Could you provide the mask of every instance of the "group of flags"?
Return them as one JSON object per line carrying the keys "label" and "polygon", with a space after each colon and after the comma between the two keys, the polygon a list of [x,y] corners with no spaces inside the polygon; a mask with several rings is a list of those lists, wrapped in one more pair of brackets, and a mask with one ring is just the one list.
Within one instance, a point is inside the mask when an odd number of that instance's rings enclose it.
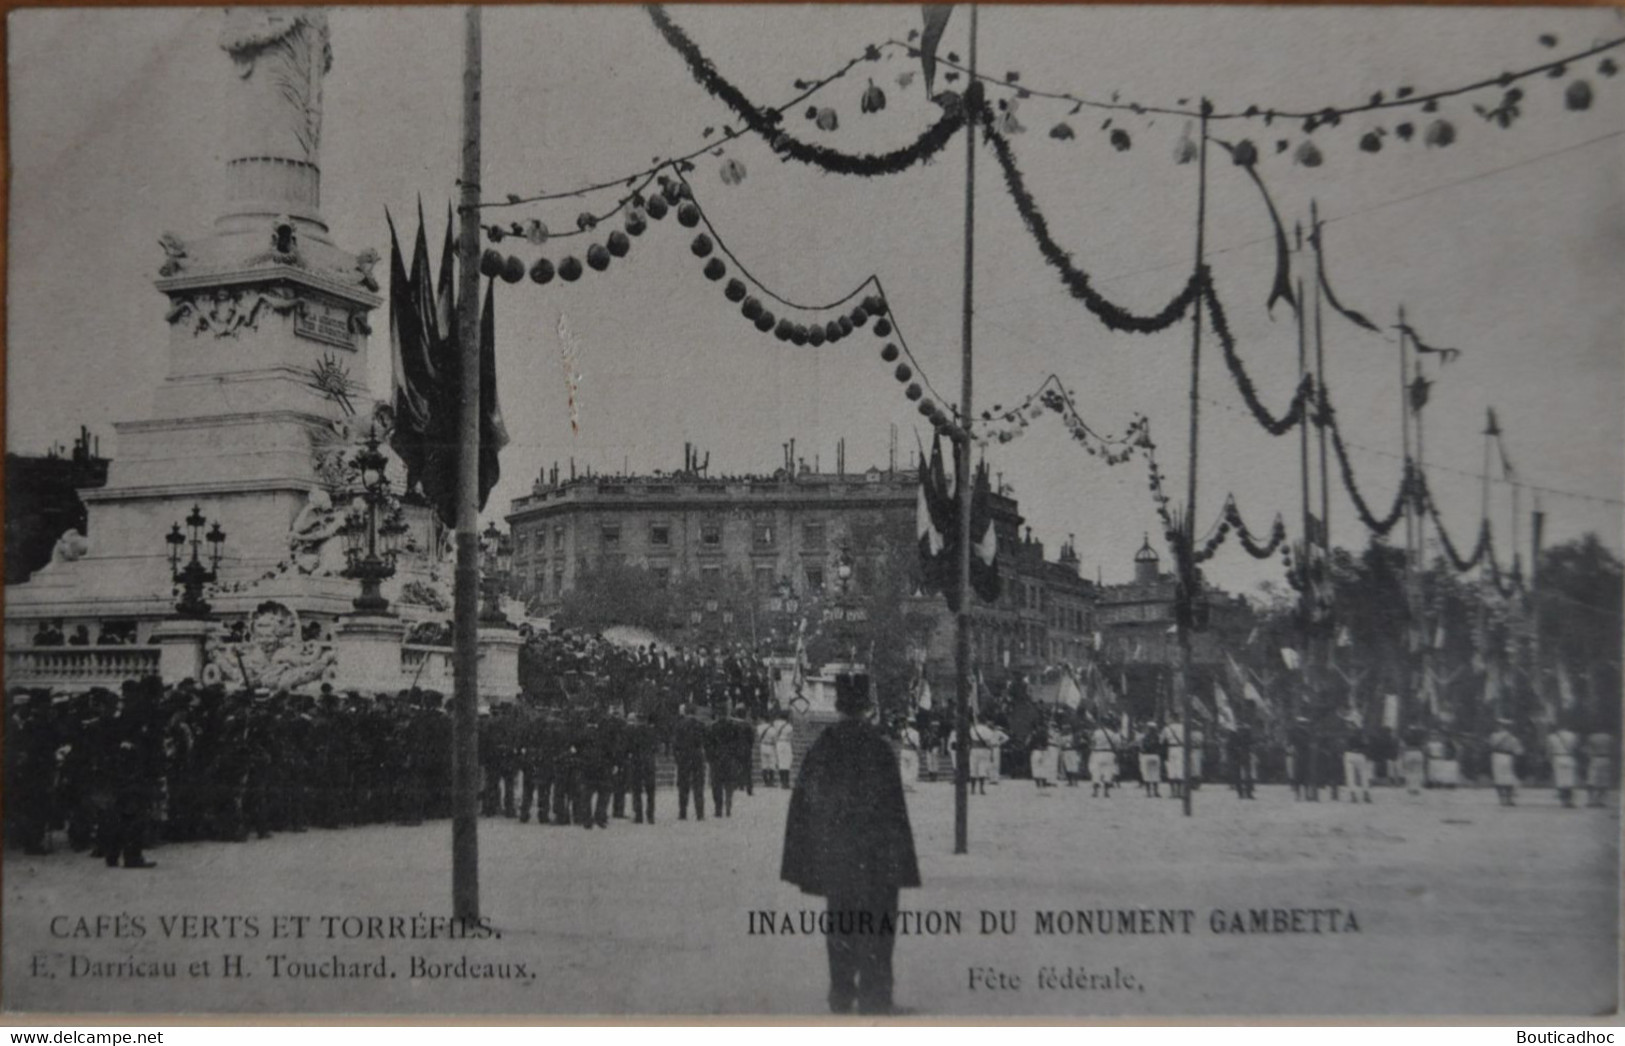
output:
{"label": "group of flags", "polygon": [[[455,301],[455,254],[449,210],[438,275],[433,274],[421,208],[410,271],[405,264],[392,218],[388,218],[391,238],[390,323],[395,421],[389,444],[406,468],[406,490],[419,489],[445,527],[455,527],[462,391],[461,362],[457,340],[457,311],[463,304]],[[500,475],[499,454],[508,441],[496,388],[494,336],[494,283],[487,286],[480,328],[480,438],[478,502],[482,510]]]}
{"label": "group of flags", "polygon": [[[943,593],[951,610],[957,611],[960,606],[957,550],[959,546],[960,514],[955,485],[945,468],[939,437],[934,437],[929,461],[922,453],[917,508],[917,532],[923,578],[927,587]],[[987,468],[984,462],[975,469],[972,491],[970,530],[971,547],[970,584],[975,595],[987,603],[997,602],[1000,592],[1000,580],[997,568],[997,536],[992,520],[990,501],[991,493]]]}

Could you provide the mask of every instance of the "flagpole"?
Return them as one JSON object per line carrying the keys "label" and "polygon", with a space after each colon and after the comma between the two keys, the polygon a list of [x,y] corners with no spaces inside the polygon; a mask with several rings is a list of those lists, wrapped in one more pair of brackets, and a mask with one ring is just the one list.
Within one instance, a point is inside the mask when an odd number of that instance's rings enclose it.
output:
{"label": "flagpole", "polygon": [[[959,501],[958,586],[958,605],[956,609],[956,736],[959,743],[956,755],[955,790],[954,854],[968,853],[968,813],[971,641],[970,535],[972,511],[971,468],[969,432],[972,415],[973,353],[974,223],[976,124],[979,114],[967,111],[965,123],[966,158],[965,163],[964,253],[962,312],[962,372],[960,414],[961,432],[956,439],[955,467]],[[969,78],[964,98],[969,102],[977,85],[977,42],[978,6],[970,4]]]}
{"label": "flagpole", "polygon": [[454,605],[453,788],[452,848],[454,916],[470,920],[479,917],[477,692],[479,596],[477,530],[481,415],[480,378],[479,218],[481,158],[481,9],[473,4],[465,10],[461,175],[460,188],[456,325],[460,362],[460,402]]}
{"label": "flagpole", "polygon": [[[1311,201],[1311,219],[1315,237],[1317,276],[1315,283],[1314,304],[1315,376],[1318,402],[1326,387],[1322,318],[1323,265],[1317,203]],[[1328,446],[1326,426],[1321,425],[1318,432],[1320,481],[1321,531],[1320,535],[1327,597],[1331,598],[1331,552],[1329,494]],[[1324,663],[1328,668],[1332,666],[1335,656],[1335,645],[1330,606],[1328,606],[1324,642]],[[1309,423],[1305,415],[1305,427]]]}
{"label": "flagpole", "polygon": [[[1309,658],[1312,606],[1311,570],[1313,544],[1310,501],[1311,490],[1308,425],[1300,425],[1300,483],[1303,544],[1298,567],[1300,572],[1299,645],[1300,652],[1299,669],[1302,676],[1303,703],[1307,705],[1310,686]],[[1308,371],[1306,320],[1303,307],[1305,299],[1301,276],[1297,283],[1297,309],[1298,369],[1301,388]]]}
{"label": "flagpole", "polygon": [[[1201,300],[1199,296],[1192,306],[1193,331],[1190,393],[1189,460],[1183,551],[1175,560],[1182,574],[1183,614],[1177,615],[1182,733],[1182,804],[1184,817],[1192,816],[1191,759],[1191,684],[1192,638],[1198,581],[1194,544],[1196,521],[1200,405],[1199,392],[1202,322]],[[1199,175],[1195,251],[1195,265],[1200,279],[1205,262],[1205,223],[1209,100],[1203,97],[1201,104],[1201,138],[1199,148]]]}
{"label": "flagpole", "polygon": [[[1413,491],[1406,491],[1403,503],[1406,544],[1405,548],[1403,586],[1410,619],[1404,661],[1407,671],[1407,687],[1422,684],[1416,677],[1417,654],[1432,641],[1419,614],[1419,602],[1416,598],[1414,570],[1417,541],[1416,504]],[[1412,461],[1409,429],[1410,405],[1408,386],[1406,348],[1408,338],[1404,306],[1398,308],[1398,355],[1400,380],[1398,388],[1401,404],[1402,461],[1405,467],[1402,482],[1408,479]],[[1420,480],[1420,471],[1414,474]]]}

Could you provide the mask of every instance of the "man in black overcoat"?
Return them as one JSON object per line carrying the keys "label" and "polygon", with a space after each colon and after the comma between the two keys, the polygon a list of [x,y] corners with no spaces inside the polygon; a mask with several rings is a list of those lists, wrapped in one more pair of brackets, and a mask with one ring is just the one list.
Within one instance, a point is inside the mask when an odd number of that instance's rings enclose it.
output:
{"label": "man in black overcoat", "polygon": [[836,709],[842,719],[824,731],[805,756],[790,802],[780,876],[810,894],[826,896],[831,931],[826,936],[830,981],[828,1000],[832,1013],[847,1013],[856,1004],[860,1014],[891,1013],[893,985],[892,964],[899,889],[921,885],[898,761],[886,737],[864,718],[869,705],[867,676],[842,674],[837,680]]}

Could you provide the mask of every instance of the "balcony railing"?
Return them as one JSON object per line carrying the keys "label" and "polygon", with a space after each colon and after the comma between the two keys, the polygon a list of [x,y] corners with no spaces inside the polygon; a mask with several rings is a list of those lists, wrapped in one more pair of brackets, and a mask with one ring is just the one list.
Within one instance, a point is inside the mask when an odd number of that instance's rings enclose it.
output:
{"label": "balcony railing", "polygon": [[137,679],[158,673],[160,652],[156,646],[129,646],[125,647],[35,647],[6,650],[6,680],[7,686],[86,688],[93,686],[114,686],[128,679]]}

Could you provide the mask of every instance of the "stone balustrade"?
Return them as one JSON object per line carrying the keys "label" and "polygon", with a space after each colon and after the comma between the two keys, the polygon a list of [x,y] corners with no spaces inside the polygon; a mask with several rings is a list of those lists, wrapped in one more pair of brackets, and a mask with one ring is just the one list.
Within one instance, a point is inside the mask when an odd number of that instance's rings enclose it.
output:
{"label": "stone balustrade", "polygon": [[125,680],[159,674],[160,649],[155,646],[91,647],[52,647],[9,648],[6,653],[5,682],[7,686],[85,688],[100,686],[115,688]]}

